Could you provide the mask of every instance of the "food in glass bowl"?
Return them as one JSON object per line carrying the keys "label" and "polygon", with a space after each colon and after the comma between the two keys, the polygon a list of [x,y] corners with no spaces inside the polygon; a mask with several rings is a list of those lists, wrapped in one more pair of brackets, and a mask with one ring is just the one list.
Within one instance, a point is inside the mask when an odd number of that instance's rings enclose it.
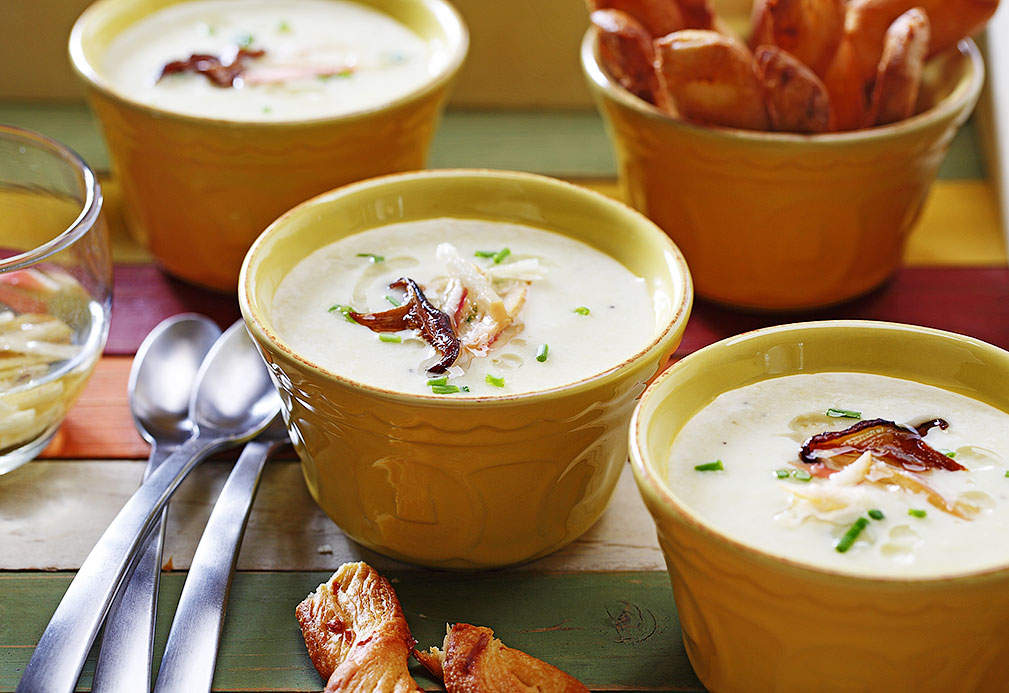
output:
{"label": "food in glass bowl", "polygon": [[727,22],[721,21],[707,0],[589,0],[592,21],[599,33],[599,57],[607,70],[625,89],[658,107],[665,114],[695,123],[753,130],[805,133],[846,131],[895,123],[930,107],[932,102],[921,93],[925,61],[979,30],[998,7],[998,0],[755,0],[746,43]]}
{"label": "food in glass bowl", "polygon": [[61,270],[50,268],[45,271],[30,268],[0,274],[0,454],[10,451],[29,441],[51,432],[57,426],[76,397],[95,363],[99,352],[91,345],[105,334],[103,311],[72,276]]}

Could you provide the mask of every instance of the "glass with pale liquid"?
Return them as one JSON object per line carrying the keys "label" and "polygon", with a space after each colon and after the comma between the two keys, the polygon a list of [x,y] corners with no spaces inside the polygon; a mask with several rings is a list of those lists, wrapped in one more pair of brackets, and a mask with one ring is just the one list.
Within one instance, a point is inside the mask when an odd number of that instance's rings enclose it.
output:
{"label": "glass with pale liquid", "polygon": [[76,154],[58,142],[26,130],[0,125],[0,475],[36,457],[52,438],[95,367],[107,339],[112,290],[112,263],[107,231],[100,217],[102,196],[95,174]]}

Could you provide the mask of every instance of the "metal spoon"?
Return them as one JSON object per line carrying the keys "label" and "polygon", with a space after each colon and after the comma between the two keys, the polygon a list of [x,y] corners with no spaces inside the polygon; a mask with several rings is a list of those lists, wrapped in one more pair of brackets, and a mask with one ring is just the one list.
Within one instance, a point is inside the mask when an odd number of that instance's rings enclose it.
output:
{"label": "metal spoon", "polygon": [[280,409],[280,399],[262,359],[239,321],[216,342],[201,367],[189,409],[195,432],[139,488],[112,522],[82,565],[57,608],[38,644],[16,689],[17,693],[71,693],[109,605],[138,549],[141,540],[150,530],[160,510],[188,472],[210,453],[252,438],[264,429]]}
{"label": "metal spoon", "polygon": [[[189,403],[200,366],[221,331],[214,322],[202,315],[180,314],[162,321],[146,337],[137,351],[130,373],[128,391],[131,411],[137,430],[152,445],[144,477],[148,478],[175,449],[190,437],[194,425],[189,417]],[[155,625],[162,552],[168,508],[166,506],[145,540],[133,569],[112,604],[107,615],[92,687],[92,693],[113,693],[150,690]]]}
{"label": "metal spoon", "polygon": [[282,418],[278,415],[273,422],[260,436],[246,444],[227,481],[214,507],[195,554],[181,595],[159,670],[155,692],[197,693],[211,689],[229,593],[242,539],[264,466],[271,453],[289,440]]}

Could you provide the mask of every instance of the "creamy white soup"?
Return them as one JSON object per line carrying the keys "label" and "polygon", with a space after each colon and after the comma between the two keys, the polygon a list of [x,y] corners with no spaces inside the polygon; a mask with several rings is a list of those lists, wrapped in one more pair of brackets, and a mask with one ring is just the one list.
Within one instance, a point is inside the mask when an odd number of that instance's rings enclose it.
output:
{"label": "creamy white soup", "polygon": [[[611,257],[583,243],[556,233],[523,225],[467,219],[444,218],[394,224],[355,234],[319,249],[298,263],[280,283],[270,311],[278,333],[299,355],[332,372],[373,387],[407,393],[456,397],[504,396],[559,387],[610,370],[643,349],[655,337],[657,321],[646,283]],[[400,320],[412,305],[421,317],[411,325]],[[413,281],[415,290],[395,282],[405,278]],[[420,306],[418,292],[436,313]]]}
{"label": "creamy white soup", "polygon": [[668,474],[672,491],[708,523],[734,539],[789,559],[851,574],[917,578],[964,572],[1009,564],[1009,476],[1009,415],[988,405],[956,393],[910,381],[863,373],[818,373],[775,378],[724,393],[692,417],[672,442]]}
{"label": "creamy white soup", "polygon": [[298,120],[334,116],[373,108],[403,96],[428,82],[442,67],[444,52],[386,14],[357,3],[337,0],[200,0],[169,6],[131,25],[111,42],[104,57],[103,72],[124,93],[141,102],[170,111],[190,115],[242,121]]}

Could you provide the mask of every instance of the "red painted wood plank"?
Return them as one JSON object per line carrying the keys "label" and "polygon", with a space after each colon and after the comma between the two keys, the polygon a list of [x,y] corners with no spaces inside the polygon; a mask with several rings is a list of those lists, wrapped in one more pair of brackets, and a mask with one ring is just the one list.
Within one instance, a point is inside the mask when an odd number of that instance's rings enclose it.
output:
{"label": "red painted wood plank", "polygon": [[[722,338],[761,327],[805,320],[840,319],[865,319],[895,321],[938,328],[969,335],[1009,349],[1009,268],[907,267],[897,272],[893,279],[869,295],[842,305],[817,311],[782,314],[756,314],[740,312],[698,300],[678,353],[682,356]],[[151,265],[117,267],[111,332],[106,354],[132,355],[148,331],[164,318],[180,312],[192,311],[207,314],[225,327],[240,316],[236,297],[201,289],[169,277]]]}
{"label": "red painted wood plank", "polygon": [[941,329],[978,338],[1009,350],[1009,268],[954,268],[912,267],[902,269],[887,283],[870,294],[842,305],[815,311],[781,314],[759,314],[745,313],[698,300],[677,355],[683,356],[721,339],[748,331],[774,325],[811,320],[846,319],[879,320],[912,324]]}

